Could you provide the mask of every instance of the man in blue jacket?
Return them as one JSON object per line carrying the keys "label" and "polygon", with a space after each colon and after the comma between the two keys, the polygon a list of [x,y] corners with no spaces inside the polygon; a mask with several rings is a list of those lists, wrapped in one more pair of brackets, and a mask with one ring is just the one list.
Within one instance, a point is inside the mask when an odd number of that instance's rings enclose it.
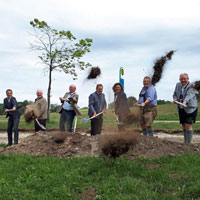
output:
{"label": "man in blue jacket", "polygon": [[157,107],[156,109],[157,103],[157,93],[155,87],[151,84],[151,80],[150,77],[146,76],[148,77],[144,77],[143,82],[143,87],[139,95],[139,99],[137,103],[136,101],[136,106],[140,106],[140,110],[141,126],[143,134],[144,135],[153,136],[154,134],[152,127],[153,121],[157,115]]}
{"label": "man in blue jacket", "polygon": [[20,119],[20,114],[18,110],[17,109],[17,103],[16,98],[12,96],[13,93],[11,89],[7,89],[6,92],[7,98],[4,99],[4,110],[6,114],[6,117],[9,117],[8,122],[7,132],[8,134],[8,145],[12,145],[12,129],[14,129],[14,144],[18,144],[18,127]]}
{"label": "man in blue jacket", "polygon": [[103,92],[103,85],[101,84],[97,84],[96,88],[96,92],[90,94],[89,99],[89,106],[88,113],[89,117],[93,117],[95,118],[91,119],[91,135],[101,134],[101,132],[103,121],[103,114],[96,116],[97,114],[101,112],[105,112],[107,105],[105,98],[105,96]]}
{"label": "man in blue jacket", "polygon": [[179,80],[181,81],[177,83],[175,89],[173,96],[174,103],[178,103],[177,102],[183,103],[184,106],[177,105],[177,107],[179,115],[180,123],[182,124],[184,136],[184,142],[189,144],[192,140],[193,132],[192,127],[192,123],[195,123],[197,114],[198,105],[196,95],[198,92],[191,87],[191,83],[189,82],[189,78],[188,74],[185,73],[181,74],[180,75]]}

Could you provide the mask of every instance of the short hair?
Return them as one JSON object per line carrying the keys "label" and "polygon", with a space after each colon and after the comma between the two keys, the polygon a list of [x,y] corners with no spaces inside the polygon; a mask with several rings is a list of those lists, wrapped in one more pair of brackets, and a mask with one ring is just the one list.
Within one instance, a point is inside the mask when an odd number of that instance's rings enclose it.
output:
{"label": "short hair", "polygon": [[187,76],[188,80],[189,79],[189,75],[186,73],[181,73],[179,77],[180,78],[182,76]]}
{"label": "short hair", "polygon": [[40,89],[39,88],[36,92],[36,93],[41,92],[43,95],[43,91]]}
{"label": "short hair", "polygon": [[144,80],[145,79],[149,79],[151,83],[151,78],[148,76],[146,76],[142,79]]}
{"label": "short hair", "polygon": [[122,91],[124,91],[123,86],[122,87],[121,83],[118,82],[114,84],[112,88],[113,92],[115,92],[115,88],[118,84],[120,86]]}
{"label": "short hair", "polygon": [[13,92],[12,89],[8,89],[7,88],[6,93],[9,91]]}
{"label": "short hair", "polygon": [[96,89],[101,86],[102,87],[104,86],[101,84],[97,84],[96,87]]}
{"label": "short hair", "polygon": [[68,86],[70,87],[68,88],[72,87],[76,88],[77,87],[73,84],[72,84]]}

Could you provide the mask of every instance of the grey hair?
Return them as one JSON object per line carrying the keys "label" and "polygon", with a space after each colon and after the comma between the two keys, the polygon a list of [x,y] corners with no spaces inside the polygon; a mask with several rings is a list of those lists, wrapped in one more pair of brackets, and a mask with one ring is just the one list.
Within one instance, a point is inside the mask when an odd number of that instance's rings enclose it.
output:
{"label": "grey hair", "polygon": [[189,79],[189,75],[186,73],[181,73],[179,77],[183,76],[187,76],[188,80]]}
{"label": "grey hair", "polygon": [[36,93],[41,92],[43,95],[43,91],[40,89],[39,88],[36,92]]}
{"label": "grey hair", "polygon": [[76,88],[77,87],[73,84],[72,84],[68,87],[72,87]]}

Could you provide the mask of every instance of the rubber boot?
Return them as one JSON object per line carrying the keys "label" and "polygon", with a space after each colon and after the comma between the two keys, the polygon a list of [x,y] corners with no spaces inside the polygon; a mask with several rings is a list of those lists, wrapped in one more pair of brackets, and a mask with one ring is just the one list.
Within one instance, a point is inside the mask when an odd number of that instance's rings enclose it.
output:
{"label": "rubber boot", "polygon": [[187,142],[189,145],[192,141],[193,134],[193,130],[188,130],[186,131],[187,137]]}
{"label": "rubber boot", "polygon": [[187,138],[186,129],[183,129],[184,137],[184,143],[187,143]]}
{"label": "rubber boot", "polygon": [[147,136],[147,129],[143,129],[142,132],[144,136]]}
{"label": "rubber boot", "polygon": [[153,130],[148,130],[148,134],[149,136],[153,136],[154,134]]}

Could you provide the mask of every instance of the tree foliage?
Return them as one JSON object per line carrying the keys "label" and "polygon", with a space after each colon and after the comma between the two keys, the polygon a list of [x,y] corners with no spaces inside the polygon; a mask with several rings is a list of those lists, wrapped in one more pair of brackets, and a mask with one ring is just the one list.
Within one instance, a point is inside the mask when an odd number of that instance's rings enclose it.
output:
{"label": "tree foliage", "polygon": [[39,58],[46,67],[45,68],[48,73],[49,79],[47,98],[48,106],[48,112],[50,109],[50,97],[52,77],[52,71],[61,71],[72,76],[73,79],[77,79],[77,69],[83,70],[92,65],[81,60],[81,59],[86,53],[90,52],[90,48],[92,44],[92,39],[89,38],[77,40],[75,36],[68,30],[57,30],[51,27],[44,21],[40,21],[37,19],[35,19],[29,23],[35,29],[33,34],[35,39],[30,45],[31,49],[36,50],[41,52]]}

